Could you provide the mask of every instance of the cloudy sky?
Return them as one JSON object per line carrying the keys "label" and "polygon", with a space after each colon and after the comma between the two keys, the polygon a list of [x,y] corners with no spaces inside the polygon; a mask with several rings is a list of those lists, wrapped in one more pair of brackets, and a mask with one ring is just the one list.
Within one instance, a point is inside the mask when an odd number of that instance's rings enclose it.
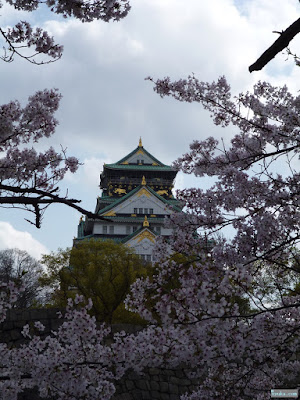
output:
{"label": "cloudy sky", "polygon": [[[267,80],[276,85],[286,84],[294,92],[299,91],[300,70],[283,54],[279,55],[263,71],[250,74],[247,67],[277,38],[274,32],[284,30],[297,18],[300,7],[298,0],[285,0],[280,2],[272,0],[131,0],[132,9],[127,18],[117,23],[94,22],[86,25],[74,20],[64,20],[44,10],[32,13],[18,12],[5,5],[1,10],[1,23],[4,28],[21,20],[27,20],[48,30],[65,49],[62,59],[55,63],[43,66],[34,66],[20,59],[8,64],[0,63],[1,88],[0,93],[0,105],[15,99],[25,102],[27,97],[37,90],[54,87],[59,89],[63,96],[60,108],[56,115],[60,123],[55,135],[39,145],[67,148],[68,155],[76,155],[83,164],[76,175],[68,175],[61,186],[63,195],[68,190],[69,196],[81,199],[83,207],[93,211],[99,194],[99,177],[103,163],[117,161],[135,148],[141,135],[145,148],[164,163],[169,164],[188,150],[189,144],[195,139],[203,139],[208,136],[223,137],[227,143],[233,134],[232,128],[224,129],[214,126],[208,114],[197,104],[183,104],[171,99],[162,99],[153,92],[151,83],[143,79],[149,75],[155,78],[170,76],[174,80],[193,73],[202,81],[216,80],[220,75],[225,75],[232,88],[233,93],[249,90],[257,80]],[[45,215],[42,228],[38,230],[23,219],[29,216],[18,210],[0,209],[0,249],[15,246],[28,251],[36,257],[43,253],[71,246],[80,216],[77,212],[62,205],[51,207]],[[188,176],[179,175],[176,182],[176,188],[208,184]],[[291,50],[300,53],[300,39],[296,38],[292,43]]]}

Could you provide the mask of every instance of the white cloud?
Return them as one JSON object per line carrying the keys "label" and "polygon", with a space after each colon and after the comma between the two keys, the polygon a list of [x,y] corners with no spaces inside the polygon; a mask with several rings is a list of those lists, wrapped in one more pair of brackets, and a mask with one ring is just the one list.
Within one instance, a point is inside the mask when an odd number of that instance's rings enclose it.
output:
{"label": "white cloud", "polygon": [[15,229],[10,223],[6,222],[0,222],[0,248],[1,250],[9,248],[17,248],[21,250],[26,250],[33,258],[39,259],[43,253],[44,254],[49,253],[49,250],[37,240],[33,238],[31,234],[27,232],[22,232]]}

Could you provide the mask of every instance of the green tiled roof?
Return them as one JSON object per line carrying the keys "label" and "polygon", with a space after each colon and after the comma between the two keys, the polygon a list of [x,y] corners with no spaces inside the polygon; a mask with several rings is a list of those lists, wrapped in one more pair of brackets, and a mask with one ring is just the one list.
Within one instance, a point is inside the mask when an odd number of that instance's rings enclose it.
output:
{"label": "green tiled roof", "polygon": [[92,235],[88,235],[81,238],[79,238],[73,239],[76,241],[89,240],[93,239],[99,241],[104,241],[111,240],[117,243],[122,243],[125,238],[115,237],[108,237],[110,236],[102,237],[97,237],[97,235],[90,234]]}
{"label": "green tiled roof", "polygon": [[125,161],[133,155],[138,151],[141,149],[149,157],[160,166],[167,166],[161,162],[157,159],[143,147],[138,146],[137,148],[136,148],[130,153],[117,162],[116,164],[120,164]]}
{"label": "green tiled roof", "polygon": [[[144,217],[123,217],[122,215],[118,215],[116,216],[111,216],[108,218],[112,221],[110,222],[121,222],[138,223],[142,224],[144,221],[145,220]],[[147,217],[147,222],[148,220],[149,224],[154,223],[162,223],[165,217],[160,218],[156,217]]]}
{"label": "green tiled roof", "polygon": [[109,202],[113,202],[117,200],[116,199],[110,196],[102,196],[98,198],[102,200],[101,201]]}
{"label": "green tiled roof", "polygon": [[103,167],[106,168],[111,169],[130,170],[136,170],[137,168],[141,170],[150,171],[175,171],[172,167],[165,165],[166,166],[162,166],[144,165],[146,164],[139,165],[133,164],[135,165],[120,164],[114,163],[116,164],[107,164]]}

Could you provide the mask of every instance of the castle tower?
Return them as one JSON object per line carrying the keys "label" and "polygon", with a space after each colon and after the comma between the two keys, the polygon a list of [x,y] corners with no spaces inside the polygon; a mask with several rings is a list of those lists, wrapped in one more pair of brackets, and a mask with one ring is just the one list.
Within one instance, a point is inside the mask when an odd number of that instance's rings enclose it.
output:
{"label": "castle tower", "polygon": [[104,164],[103,171],[100,176],[100,187],[102,191],[102,196],[98,198],[95,213],[103,217],[107,217],[107,221],[86,218],[79,221],[77,241],[88,238],[103,240],[111,239],[120,243],[124,243],[133,248],[137,254],[147,261],[153,260],[152,252],[156,237],[160,235],[167,236],[171,234],[170,230],[164,227],[165,217],[175,212],[182,211],[179,202],[173,197],[172,190],[177,171],[159,161],[144,148],[140,138],[138,147],[119,161],[113,164]]}

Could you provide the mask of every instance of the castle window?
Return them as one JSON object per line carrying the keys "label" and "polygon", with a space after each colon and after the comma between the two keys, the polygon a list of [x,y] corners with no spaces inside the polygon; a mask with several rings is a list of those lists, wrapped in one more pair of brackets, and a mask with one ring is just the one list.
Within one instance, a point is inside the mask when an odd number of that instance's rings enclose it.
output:
{"label": "castle window", "polygon": [[144,214],[148,214],[148,208],[145,208],[144,210]]}
{"label": "castle window", "polygon": [[150,214],[153,214],[153,208],[150,208],[149,211]]}
{"label": "castle window", "polygon": [[139,208],[139,214],[143,214],[143,208]]}
{"label": "castle window", "polygon": [[142,158],[141,163],[142,164],[144,164],[144,160]]}
{"label": "castle window", "polygon": [[133,226],[133,229],[132,229],[134,233],[137,229],[137,227],[135,226]]}
{"label": "castle window", "polygon": [[161,234],[161,227],[159,226],[156,227],[156,232],[157,234]]}
{"label": "castle window", "polygon": [[140,160],[138,158],[137,160],[137,164],[140,164]]}
{"label": "castle window", "polygon": [[105,224],[102,228],[102,230],[103,234],[107,234],[107,227]]}
{"label": "castle window", "polygon": [[151,261],[151,255],[147,255],[146,258],[147,256],[147,261]]}
{"label": "castle window", "polygon": [[114,226],[109,226],[109,232],[110,234],[114,234]]}
{"label": "castle window", "polygon": [[139,209],[135,208],[134,209],[134,214],[137,214],[137,210]]}
{"label": "castle window", "polygon": [[130,234],[131,232],[131,227],[130,226],[126,226],[126,234]]}

